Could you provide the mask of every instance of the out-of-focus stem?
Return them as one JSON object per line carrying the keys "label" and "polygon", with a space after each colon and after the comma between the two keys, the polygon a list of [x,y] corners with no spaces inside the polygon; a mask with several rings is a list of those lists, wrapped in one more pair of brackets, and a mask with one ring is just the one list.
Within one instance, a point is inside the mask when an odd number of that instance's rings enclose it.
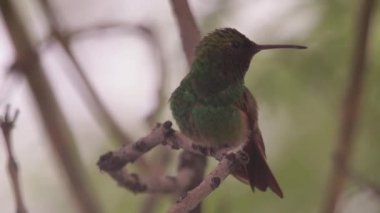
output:
{"label": "out-of-focus stem", "polygon": [[[180,33],[182,45],[184,51],[186,56],[186,60],[189,66],[189,68],[193,60],[196,46],[200,40],[201,36],[197,26],[193,15],[190,9],[189,4],[187,0],[171,0],[171,4],[177,21]],[[195,155],[187,151],[183,151],[180,160],[179,165],[185,164],[185,159],[187,159],[182,156],[188,156],[189,161],[198,162],[203,162],[203,165],[199,164],[195,164],[188,167],[187,170],[192,169],[194,174],[198,174],[191,177],[193,177],[188,186],[183,189],[185,190],[180,193],[184,194],[188,192],[187,191],[192,189],[199,184],[200,184],[204,176],[205,171],[206,167],[206,157],[201,155]],[[191,213],[201,213],[201,202],[195,208],[191,210]],[[181,168],[179,166],[179,171],[180,173]]]}
{"label": "out-of-focus stem", "polygon": [[353,149],[353,141],[360,110],[360,105],[364,82],[367,45],[370,23],[372,15],[372,11],[375,7],[375,0],[363,0],[361,2],[360,13],[358,17],[357,28],[357,35],[353,55],[351,70],[351,78],[346,91],[346,95],[343,104],[341,123],[340,136],[337,144],[333,168],[332,173],[330,177],[327,198],[324,209],[324,212],[329,213],[334,213],[339,199],[342,193],[347,176],[346,173],[349,167]]}
{"label": "out-of-focus stem", "polygon": [[82,213],[94,213],[101,212],[90,185],[86,177],[86,173],[81,161],[79,155],[75,146],[73,137],[65,118],[62,113],[40,62],[39,56],[34,49],[26,28],[17,13],[12,1],[8,0],[0,0],[0,8],[10,35],[11,40],[14,46],[16,54],[16,67],[26,78],[29,83],[31,90],[34,95],[41,116],[51,142],[51,147],[59,161],[68,179],[68,185],[71,192],[73,201],[77,203],[78,207]]}
{"label": "out-of-focus stem", "polygon": [[172,6],[176,20],[177,20],[181,38],[183,49],[185,53],[187,61],[189,65],[192,63],[194,55],[195,48],[199,41],[201,36],[191,11],[187,0],[171,0]]}
{"label": "out-of-focus stem", "polygon": [[40,0],[44,12],[46,16],[52,32],[52,35],[58,40],[74,67],[77,72],[76,78],[74,84],[78,89],[79,93],[87,104],[94,117],[98,120],[100,124],[105,126],[109,132],[117,140],[112,140],[118,143],[118,145],[123,144],[127,144],[131,142],[131,139],[127,133],[125,133],[113,118],[99,97],[88,78],[85,71],[75,56],[70,46],[69,38],[65,37],[63,33],[62,34],[59,27],[59,23],[52,7],[48,0]]}
{"label": "out-of-focus stem", "polygon": [[13,153],[11,136],[11,132],[17,119],[19,112],[17,109],[12,119],[10,113],[10,108],[9,104],[6,108],[6,109],[4,117],[0,117],[0,123],[6,146],[8,155],[8,170],[10,178],[11,178],[12,188],[14,194],[16,206],[16,212],[19,213],[26,213],[27,211],[22,198],[21,188],[19,178],[18,166],[15,157]]}

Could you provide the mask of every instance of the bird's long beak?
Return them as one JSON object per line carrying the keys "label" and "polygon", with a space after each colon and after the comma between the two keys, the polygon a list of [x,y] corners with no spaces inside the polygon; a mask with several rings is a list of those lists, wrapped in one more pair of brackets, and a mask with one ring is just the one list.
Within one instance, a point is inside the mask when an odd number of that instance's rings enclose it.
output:
{"label": "bird's long beak", "polygon": [[262,45],[256,44],[256,47],[258,51],[272,49],[281,49],[279,48],[286,49],[304,49],[308,48],[306,46],[296,45],[288,45],[284,44],[286,45],[281,44],[267,45]]}

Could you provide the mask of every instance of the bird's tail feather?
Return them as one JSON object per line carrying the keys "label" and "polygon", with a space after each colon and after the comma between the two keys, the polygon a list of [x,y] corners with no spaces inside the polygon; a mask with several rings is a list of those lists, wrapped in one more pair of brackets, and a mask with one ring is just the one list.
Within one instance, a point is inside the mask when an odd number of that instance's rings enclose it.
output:
{"label": "bird's tail feather", "polygon": [[259,148],[256,144],[252,142],[248,142],[244,148],[244,151],[248,154],[249,158],[249,162],[244,166],[242,166],[235,171],[233,175],[238,179],[245,183],[249,184],[253,191],[257,188],[262,191],[266,191],[268,187],[276,194],[281,198],[283,198],[283,194],[281,189],[277,181],[271,171],[266,161],[264,153]]}

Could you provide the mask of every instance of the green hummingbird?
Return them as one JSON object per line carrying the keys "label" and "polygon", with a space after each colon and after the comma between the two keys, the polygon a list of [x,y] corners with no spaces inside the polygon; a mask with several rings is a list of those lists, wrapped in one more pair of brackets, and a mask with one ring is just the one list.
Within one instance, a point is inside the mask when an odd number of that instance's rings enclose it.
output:
{"label": "green hummingbird", "polygon": [[268,187],[282,199],[283,194],[279,185],[267,164],[263,139],[258,124],[257,103],[250,91],[244,84],[244,77],[249,67],[250,62],[253,56],[262,50],[278,48],[286,48],[303,49],[307,47],[296,45],[259,45],[250,40],[236,29],[228,28],[222,28],[214,31],[203,38],[198,45],[195,52],[195,58],[191,66],[191,70],[172,94],[170,100],[170,106],[173,115],[182,133],[200,145],[217,148],[228,145],[232,146],[244,143],[244,150],[249,158],[248,163],[241,166],[232,174],[244,183],[250,184],[252,191],[256,188],[264,192]]}

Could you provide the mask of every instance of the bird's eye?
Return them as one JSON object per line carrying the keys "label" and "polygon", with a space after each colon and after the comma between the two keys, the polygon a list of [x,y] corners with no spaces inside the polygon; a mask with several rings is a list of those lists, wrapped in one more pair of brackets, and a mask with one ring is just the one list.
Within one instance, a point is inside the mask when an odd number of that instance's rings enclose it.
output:
{"label": "bird's eye", "polygon": [[239,42],[233,41],[231,41],[230,44],[231,47],[235,48],[239,48],[240,46]]}

